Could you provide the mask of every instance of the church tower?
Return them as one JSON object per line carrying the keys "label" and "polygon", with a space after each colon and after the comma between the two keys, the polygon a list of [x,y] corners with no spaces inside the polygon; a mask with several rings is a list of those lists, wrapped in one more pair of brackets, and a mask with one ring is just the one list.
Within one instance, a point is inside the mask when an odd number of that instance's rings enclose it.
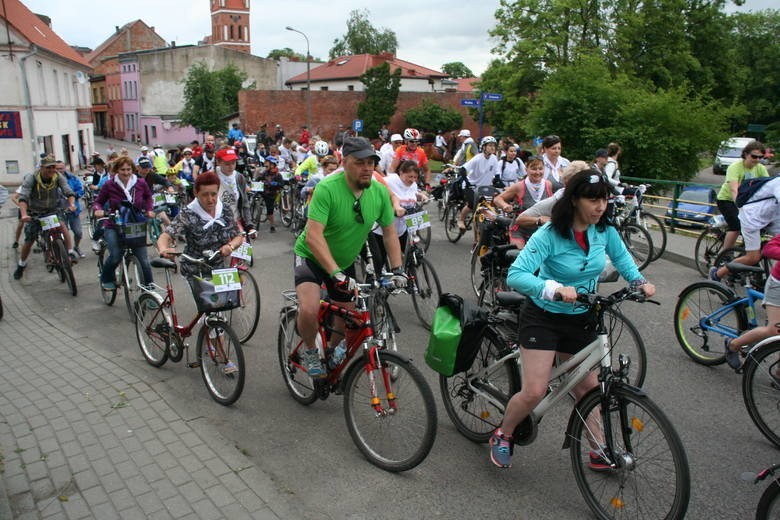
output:
{"label": "church tower", "polygon": [[212,33],[211,38],[211,44],[224,47],[249,54],[251,45],[250,36],[250,0],[211,0]]}

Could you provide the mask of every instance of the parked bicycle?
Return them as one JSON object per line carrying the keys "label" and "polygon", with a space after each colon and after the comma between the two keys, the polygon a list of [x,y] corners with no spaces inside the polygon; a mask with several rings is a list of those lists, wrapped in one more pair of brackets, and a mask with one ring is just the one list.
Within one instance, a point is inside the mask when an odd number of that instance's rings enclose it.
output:
{"label": "parked bicycle", "polygon": [[636,220],[641,217],[635,215],[634,211],[638,211],[638,206],[632,206],[625,212],[616,212],[614,220],[614,223],[628,251],[634,259],[638,269],[641,271],[655,259],[655,253],[653,241],[647,229],[638,224]]}
{"label": "parked bicycle", "polygon": [[69,290],[74,297],[78,292],[74,274],[72,268],[71,259],[68,254],[65,244],[65,238],[60,223],[60,216],[54,213],[47,215],[31,215],[32,219],[30,222],[31,230],[36,236],[36,246],[42,253],[47,271],[56,273],[61,283],[66,282]]}
{"label": "parked bicycle", "polygon": [[[581,294],[577,301],[593,310],[599,337],[577,354],[553,368],[547,395],[515,430],[513,437],[515,444],[526,445],[535,440],[539,421],[554,405],[560,401],[595,368],[599,371],[599,385],[576,403],[566,428],[563,448],[569,448],[573,471],[579,489],[593,513],[600,518],[682,518],[687,510],[690,493],[690,476],[686,453],[679,437],[666,415],[645,393],[631,384],[633,362],[626,356],[617,354],[623,345],[611,343],[606,319],[609,309],[626,300],[647,301],[642,293],[623,289],[608,296]],[[440,388],[446,411],[460,433],[476,442],[486,442],[497,426],[511,396],[520,390],[521,350],[505,336],[509,329],[501,316],[494,312],[471,366],[464,372],[448,377],[440,375]],[[522,297],[515,293],[498,293],[497,299],[502,307],[517,308]],[[609,470],[597,473],[590,470],[589,465],[593,451],[608,461]]]}
{"label": "parked bicycle", "polygon": [[616,218],[618,222],[623,222],[636,225],[642,228],[650,234],[650,230],[654,228],[658,231],[658,239],[652,241],[652,255],[650,259],[651,262],[661,258],[666,249],[667,239],[667,233],[665,225],[661,219],[652,213],[644,209],[644,192],[652,187],[647,184],[642,184],[632,190],[634,194],[627,197],[618,197],[615,202],[616,206]]}
{"label": "parked bicycle", "polygon": [[726,221],[722,215],[715,215],[710,222],[700,234],[696,241],[694,249],[694,259],[697,270],[703,277],[708,277],[710,268],[715,265],[715,260],[720,252],[723,245],[727,230]]}
{"label": "parked bicycle", "polygon": [[[150,288],[143,288],[137,304],[136,335],[141,351],[148,363],[155,367],[160,367],[169,359],[177,363],[186,355],[186,365],[190,368],[200,368],[205,385],[214,400],[225,406],[231,405],[240,397],[244,386],[246,370],[241,343],[223,313],[240,305],[238,273],[236,268],[213,269],[209,262],[218,256],[219,252],[204,251],[204,258],[194,258],[182,253],[171,253],[179,256],[181,260],[201,267],[202,274],[211,272],[211,277],[195,277],[190,284],[198,312],[187,325],[180,325],[176,311],[171,272],[176,269],[176,263],[163,257],[150,260],[152,267],[165,269],[166,287],[161,287],[152,283]],[[199,323],[201,325],[197,338],[194,360],[190,362],[189,345],[183,341],[191,335]]]}
{"label": "parked bicycle", "polygon": [[[434,443],[437,425],[436,409],[432,393],[423,375],[405,355],[389,350],[386,340],[374,334],[374,321],[369,300],[374,289],[372,284],[359,284],[356,293],[356,309],[350,310],[336,305],[327,300],[320,301],[319,328],[316,338],[317,346],[329,370],[326,379],[316,385],[308,375],[301,355],[305,348],[298,334],[296,324],[298,305],[295,291],[283,292],[284,305],[281,311],[278,338],[278,351],[280,366],[285,383],[292,397],[301,404],[310,405],[319,398],[324,399],[331,393],[344,394],[344,413],[350,435],[361,452],[372,464],[391,472],[405,471],[415,467],[426,458]],[[335,316],[343,318],[347,328],[353,331],[345,345],[344,357],[340,360],[334,358],[334,348],[329,346],[332,333],[340,335],[345,331],[334,330],[333,325]]]}

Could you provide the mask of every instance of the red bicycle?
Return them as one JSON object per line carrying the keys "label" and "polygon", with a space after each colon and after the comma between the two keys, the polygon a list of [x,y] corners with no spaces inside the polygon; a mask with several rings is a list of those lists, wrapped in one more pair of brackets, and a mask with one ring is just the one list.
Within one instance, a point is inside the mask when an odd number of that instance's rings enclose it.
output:
{"label": "red bicycle", "polygon": [[[284,291],[285,302],[281,311],[278,338],[278,352],[281,370],[287,387],[293,398],[301,404],[308,405],[320,398],[325,399],[331,392],[344,395],[344,409],[347,426],[352,439],[363,454],[373,464],[388,471],[397,472],[409,470],[422,462],[431,450],[436,436],[437,416],[435,404],[431,390],[421,373],[405,355],[387,349],[384,339],[374,336],[369,301],[375,286],[370,284],[359,284],[356,294],[356,310],[345,309],[326,300],[321,300],[318,318],[319,328],[316,340],[317,346],[329,370],[326,379],[314,381],[309,377],[302,358],[305,347],[298,334],[296,324],[298,303],[295,291]],[[343,319],[347,328],[353,331],[346,343],[346,354],[340,361],[334,355],[335,348],[327,346],[333,334],[340,336],[345,332],[334,329],[334,320],[337,316]]]}

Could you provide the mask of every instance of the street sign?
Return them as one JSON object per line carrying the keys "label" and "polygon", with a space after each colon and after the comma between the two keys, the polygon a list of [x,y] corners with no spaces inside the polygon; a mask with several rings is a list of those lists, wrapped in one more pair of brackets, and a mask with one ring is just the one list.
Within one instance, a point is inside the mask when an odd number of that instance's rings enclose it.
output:
{"label": "street sign", "polygon": [[361,132],[363,129],[363,123],[364,123],[362,119],[354,119],[352,123],[352,129],[356,132]]}
{"label": "street sign", "polygon": [[488,101],[499,101],[503,100],[503,94],[497,93],[483,93],[483,99],[484,99]]}
{"label": "street sign", "polygon": [[459,103],[463,106],[475,106],[473,107],[479,106],[479,100],[477,99],[461,99]]}

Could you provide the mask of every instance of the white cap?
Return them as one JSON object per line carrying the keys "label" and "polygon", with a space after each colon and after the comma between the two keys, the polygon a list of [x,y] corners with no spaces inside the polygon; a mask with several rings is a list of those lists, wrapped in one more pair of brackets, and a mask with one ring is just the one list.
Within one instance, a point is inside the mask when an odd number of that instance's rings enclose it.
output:
{"label": "white cap", "polygon": [[141,151],[147,151],[150,149],[146,146],[142,146],[141,149]]}
{"label": "white cap", "polygon": [[193,152],[191,148],[187,147],[186,149],[185,147],[182,153],[191,153]]}
{"label": "white cap", "polygon": [[403,137],[399,134],[395,133],[397,134],[392,134],[391,138],[390,139],[391,142],[402,141],[403,141]]}
{"label": "white cap", "polygon": [[459,132],[458,137],[471,137],[470,131],[467,129],[463,129]]}

